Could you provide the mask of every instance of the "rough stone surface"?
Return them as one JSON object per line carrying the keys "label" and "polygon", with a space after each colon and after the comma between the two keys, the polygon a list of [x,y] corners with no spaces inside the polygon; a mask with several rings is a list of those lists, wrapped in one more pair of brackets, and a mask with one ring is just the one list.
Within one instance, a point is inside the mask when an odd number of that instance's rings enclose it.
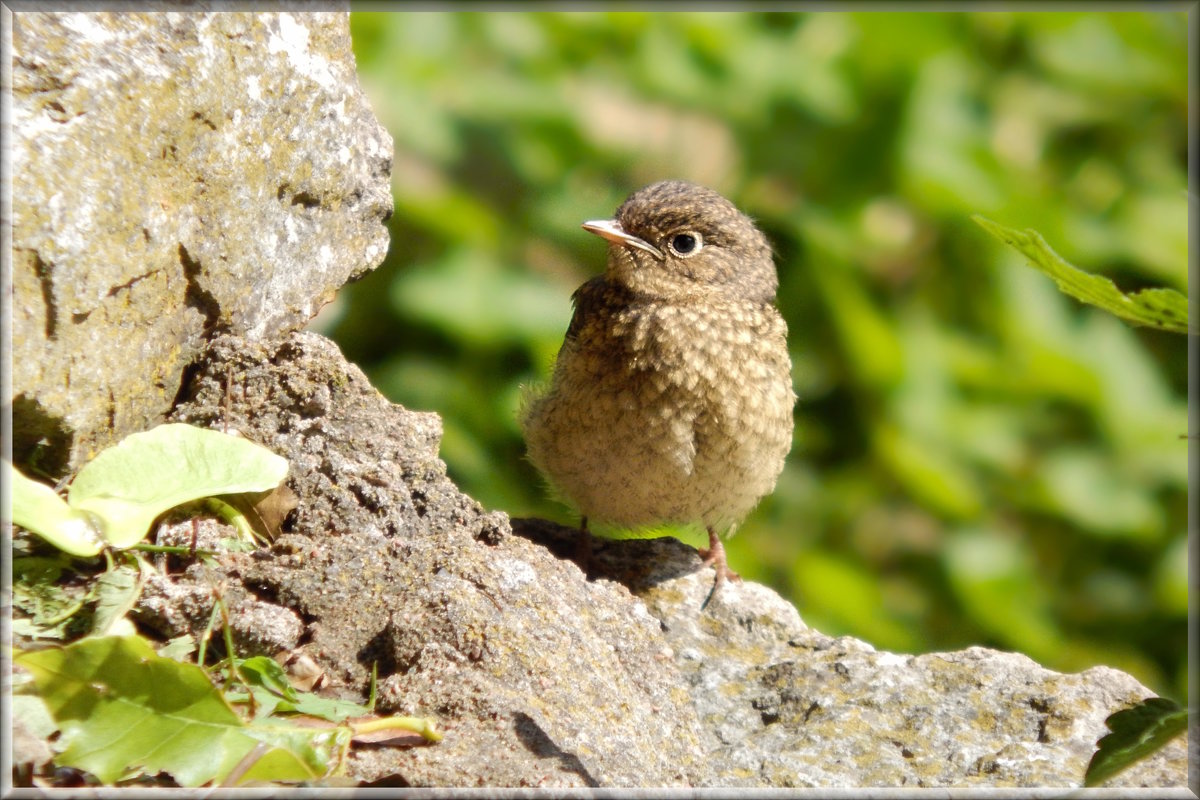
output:
{"label": "rough stone surface", "polygon": [[[486,512],[452,485],[437,454],[441,423],[435,415],[409,412],[386,401],[327,339],[300,332],[277,344],[218,337],[200,363],[174,420],[236,430],[290,459],[289,486],[302,500],[271,547],[252,553],[225,553],[214,570],[190,569],[171,580],[190,601],[216,584],[294,610],[305,623],[299,647],[324,669],[329,691],[362,701],[373,662],[378,665],[380,711],[436,716],[447,735],[436,747],[356,749],[348,773],[355,778],[413,785],[565,786],[702,784],[711,779],[702,754],[711,747],[710,734],[702,729],[659,623],[623,586],[611,581],[588,582],[576,566],[511,531],[506,516]],[[174,615],[160,604],[151,611],[159,618],[194,618],[195,611]]]}
{"label": "rough stone surface", "polygon": [[[696,572],[700,560],[693,549],[672,539],[595,542],[588,570],[621,580],[661,623],[703,727],[717,739],[706,756],[714,785],[741,787],[1079,787],[1108,715],[1154,695],[1127,674],[1104,666],[1068,675],[1042,668],[1026,656],[976,647],[960,651],[916,656],[876,651],[870,644],[848,637],[833,638],[805,626],[794,607],[766,587],[751,583],[726,584],[701,615],[695,612],[711,590],[711,571]],[[1109,781],[1109,787],[1187,787],[1188,773],[1186,745],[1182,739]],[[569,559],[576,552],[578,532],[539,520],[513,520],[513,529]]]}
{"label": "rough stone surface", "polygon": [[[592,542],[586,573],[570,560],[580,555],[577,531],[538,520],[513,520],[484,510],[453,487],[436,452],[440,429],[436,416],[409,412],[389,403],[321,336],[297,333],[280,344],[253,344],[227,336],[215,342],[197,371],[177,420],[236,430],[290,458],[289,484],[302,499],[272,547],[251,554],[226,553],[215,573],[192,568],[172,580],[197,596],[215,582],[295,612],[305,622],[299,648],[324,669],[330,691],[361,700],[371,663],[379,664],[381,711],[437,717],[447,737],[434,747],[355,749],[347,774],[376,785],[839,787],[1078,787],[1108,715],[1153,694],[1126,674],[1102,667],[1071,676],[1045,670],[1024,656],[981,649],[916,656],[879,652],[859,640],[829,637],[806,627],[792,606],[763,586],[729,583],[703,608],[713,578],[693,549],[673,539]],[[1187,786],[1186,743],[1177,740],[1161,753],[1113,779],[1116,786]]]}
{"label": "rough stone surface", "polygon": [[346,13],[12,13],[12,193],[13,359],[12,405],[14,460],[55,476],[70,472],[98,448],[159,422],[177,396],[183,369],[215,330],[255,336],[280,335],[305,324],[342,284],[379,264],[386,252],[392,139],[374,117],[357,82]]}
{"label": "rough stone surface", "polygon": [[[188,563],[183,578],[170,576],[170,559],[160,554],[155,558],[159,571],[148,573],[135,612],[136,620],[165,639],[190,634],[197,642],[211,623],[213,607],[219,594],[226,606],[233,640],[239,652],[250,652],[274,655],[297,647],[305,626],[295,611],[277,604],[258,600],[238,583],[222,583],[223,572],[215,573],[202,562]],[[155,533],[154,544],[181,547],[194,546],[202,550],[223,552],[228,542],[237,541],[237,531],[231,526],[213,519],[197,519],[189,521],[160,525]],[[228,564],[229,553],[222,553],[221,560]]]}

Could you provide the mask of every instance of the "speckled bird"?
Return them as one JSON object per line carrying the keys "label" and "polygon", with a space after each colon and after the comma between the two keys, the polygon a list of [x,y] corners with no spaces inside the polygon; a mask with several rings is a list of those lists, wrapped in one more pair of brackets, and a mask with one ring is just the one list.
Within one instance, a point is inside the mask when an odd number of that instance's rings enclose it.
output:
{"label": "speckled bird", "polygon": [[668,523],[704,525],[710,540],[701,557],[717,570],[712,592],[737,575],[729,568],[720,536],[729,534],[775,486],[792,443],[794,402],[786,324],[774,303],[778,280],[769,242],[750,219],[716,191],[686,182],[668,179],[634,192],[618,209],[614,219],[584,222],[583,228],[609,241],[606,273],[585,283],[573,294],[574,312],[548,386],[527,399],[521,418],[530,458],[557,492],[580,512],[584,531],[591,521],[624,528],[642,528]]}

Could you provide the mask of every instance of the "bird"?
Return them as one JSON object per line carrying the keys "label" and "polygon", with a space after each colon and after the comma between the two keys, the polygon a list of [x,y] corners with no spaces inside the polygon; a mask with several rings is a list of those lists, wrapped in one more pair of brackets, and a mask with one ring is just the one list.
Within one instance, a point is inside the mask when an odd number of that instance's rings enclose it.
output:
{"label": "bird", "polygon": [[586,221],[581,228],[608,241],[605,273],[583,283],[572,296],[573,314],[547,384],[528,392],[520,414],[528,458],[545,478],[552,491],[578,511],[585,534],[591,521],[628,530],[671,524],[704,526],[710,543],[699,551],[703,567],[712,566],[717,572],[705,606],[727,580],[741,580],[729,566],[722,542],[776,485],[792,443],[794,402],[786,323],[775,304],[778,281],[771,245],[752,220],[718,192],[684,180],[662,180],[631,193],[611,219]]}

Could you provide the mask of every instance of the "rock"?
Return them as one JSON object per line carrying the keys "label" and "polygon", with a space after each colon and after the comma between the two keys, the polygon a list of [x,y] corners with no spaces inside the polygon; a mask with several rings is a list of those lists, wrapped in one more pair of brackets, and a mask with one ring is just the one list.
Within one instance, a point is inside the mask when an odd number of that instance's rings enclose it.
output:
{"label": "rock", "polygon": [[184,368],[214,331],[276,337],[305,324],[340,286],[378,265],[387,250],[392,141],[372,113],[356,79],[346,13],[78,13],[14,13],[11,118],[13,311],[12,406],[14,460],[57,477],[72,471],[103,446],[160,422],[178,393]]}
{"label": "rock", "polygon": [[[1078,674],[1063,674],[1044,669],[1023,655],[975,647],[958,652],[906,655],[876,651],[870,644],[848,637],[834,638],[806,627],[793,607],[768,588],[750,582],[726,584],[701,613],[712,584],[712,570],[701,570],[695,550],[672,539],[594,541],[589,571],[622,582],[658,617],[703,727],[717,738],[705,759],[713,771],[713,785],[732,787],[1079,787],[1098,740],[1107,733],[1105,718],[1154,694],[1126,673],[1100,666]],[[1180,738],[1158,754],[1113,778],[1107,785],[1127,787],[1187,787],[1187,744]],[[513,530],[567,557],[576,552],[578,532],[538,520],[512,520]]]}
{"label": "rock", "polygon": [[[835,638],[785,624],[792,611],[780,608],[782,600],[763,587],[745,584],[714,603],[712,618],[704,626],[676,623],[690,618],[686,605],[707,590],[702,581],[688,592],[661,589],[644,598],[653,613],[663,619],[703,723],[717,732],[721,744],[708,758],[723,786],[850,787],[1079,787],[1098,739],[1107,733],[1104,717],[1154,694],[1126,674],[1102,666],[1071,676],[1044,669],[1023,655],[974,647],[963,651],[915,656],[875,651],[869,644],[847,637]],[[1115,786],[1184,786],[1187,774],[1186,748],[1180,739],[1161,754],[1114,779]]]}
{"label": "rock", "polygon": [[[213,588],[220,584],[213,581],[213,573],[194,564],[182,578],[171,578],[161,573],[151,573],[143,588],[135,609],[136,620],[167,638],[189,634],[199,642],[210,622],[215,600]],[[278,604],[257,600],[242,586],[235,585],[220,594],[228,613],[230,631],[238,654],[273,654],[295,648],[303,631],[303,624],[295,612]]]}
{"label": "rock", "polygon": [[[380,711],[436,717],[447,734],[444,742],[424,748],[366,748],[354,750],[347,774],[362,780],[411,785],[552,786],[693,785],[711,780],[703,757],[712,737],[702,730],[658,621],[620,583],[586,580],[577,567],[511,531],[506,516],[486,512],[452,484],[437,453],[441,430],[437,416],[410,412],[384,399],[330,342],[312,333],[297,333],[278,343],[256,343],[233,337],[218,337],[198,365],[174,420],[234,430],[290,459],[289,485],[302,500],[271,547],[251,554],[225,553],[214,573],[190,570],[177,579],[198,589],[214,581],[290,608],[306,621],[302,650],[323,668],[330,691],[362,702],[373,664],[378,667]],[[163,618],[178,617],[159,605],[153,612]]]}
{"label": "rock", "polygon": [[[703,608],[713,577],[693,549],[673,539],[592,541],[586,573],[570,560],[581,555],[578,531],[538,520],[513,520],[484,510],[453,487],[437,454],[439,420],[389,404],[329,342],[314,334],[295,334],[274,345],[223,336],[205,353],[175,419],[234,429],[290,459],[289,485],[303,499],[270,549],[224,556],[217,574],[190,570],[177,579],[198,588],[214,580],[292,610],[304,623],[302,651],[323,669],[332,691],[362,701],[372,663],[380,670],[379,710],[437,718],[447,737],[438,745],[414,748],[354,749],[347,776],[382,786],[993,787],[1078,787],[1108,715],[1153,694],[1127,675],[1102,666],[1074,676],[1045,670],[1024,656],[981,649],[916,656],[880,652],[858,639],[830,637],[806,627],[793,607],[765,586],[729,583]],[[1115,786],[1186,787],[1185,742],[1179,741],[1111,781]]]}

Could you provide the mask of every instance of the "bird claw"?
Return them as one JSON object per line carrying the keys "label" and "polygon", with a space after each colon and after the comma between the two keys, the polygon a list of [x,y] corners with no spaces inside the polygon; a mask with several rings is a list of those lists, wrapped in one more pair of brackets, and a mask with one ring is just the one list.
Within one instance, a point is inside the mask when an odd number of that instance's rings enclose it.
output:
{"label": "bird claw", "polygon": [[713,586],[701,607],[705,608],[727,580],[740,583],[742,579],[739,574],[732,570],[727,564],[725,551],[722,543],[713,531],[709,530],[710,543],[708,548],[699,548],[698,552],[702,560],[702,566],[712,566],[716,573]]}

